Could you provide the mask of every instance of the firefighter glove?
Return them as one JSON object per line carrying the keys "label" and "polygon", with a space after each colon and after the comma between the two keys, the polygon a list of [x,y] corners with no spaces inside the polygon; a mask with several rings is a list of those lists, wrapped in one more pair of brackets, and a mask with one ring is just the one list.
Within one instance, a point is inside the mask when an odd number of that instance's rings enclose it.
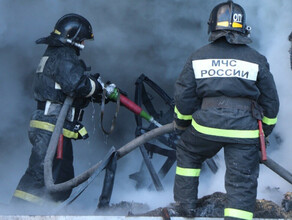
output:
{"label": "firefighter glove", "polygon": [[100,80],[100,74],[98,73],[94,73],[96,74],[90,74],[89,78],[94,81],[95,85],[95,90],[93,94],[92,95],[92,101],[94,102],[101,103],[102,95],[102,91],[103,91],[102,87],[102,83],[101,85],[99,78]]}

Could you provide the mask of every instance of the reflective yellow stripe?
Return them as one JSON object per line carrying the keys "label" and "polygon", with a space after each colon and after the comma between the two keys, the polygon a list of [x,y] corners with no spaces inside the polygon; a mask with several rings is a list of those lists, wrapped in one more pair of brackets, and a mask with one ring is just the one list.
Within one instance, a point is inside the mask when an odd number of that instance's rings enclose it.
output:
{"label": "reflective yellow stripe", "polygon": [[60,35],[61,35],[61,32],[56,29],[54,31],[55,34]]}
{"label": "reflective yellow stripe", "polygon": [[[217,26],[228,27],[229,27],[229,22],[227,21],[220,21],[222,22],[217,22]],[[241,28],[244,26],[242,24],[235,22],[233,22],[232,25],[233,28]]]}
{"label": "reflective yellow stripe", "polygon": [[[52,132],[53,132],[55,125],[51,124],[51,123],[34,120],[31,120],[30,123],[30,127],[32,127],[45,130]],[[63,135],[68,138],[72,138],[77,139],[78,137],[78,133],[71,131],[67,129],[63,128]]]}
{"label": "reflective yellow stripe", "polygon": [[252,220],[253,216],[253,213],[250,212],[237,209],[229,208],[225,208],[224,213],[224,217],[231,217],[243,219],[248,220]]}
{"label": "reflective yellow stripe", "polygon": [[217,26],[229,27],[227,26],[229,26],[229,22],[227,21],[220,21],[222,22],[217,22]]}
{"label": "reflective yellow stripe", "polygon": [[77,139],[78,139],[78,133],[70,131],[71,130],[65,129],[63,127],[63,135],[68,138]]}
{"label": "reflective yellow stripe", "polygon": [[234,28],[242,28],[243,27],[242,24],[234,22],[232,24],[233,29]]}
{"label": "reflective yellow stripe", "polygon": [[179,112],[176,106],[175,105],[174,111],[177,115],[178,119],[183,120],[191,120],[192,119],[192,115],[184,115]]}
{"label": "reflective yellow stripe", "polygon": [[184,168],[177,166],[176,169],[176,174],[178,175],[192,177],[199,177],[200,175],[200,173],[201,169],[188,168]]}
{"label": "reflective yellow stripe", "polygon": [[30,202],[35,203],[41,203],[43,202],[43,198],[42,200],[41,198],[26,192],[19,190],[15,190],[14,195],[14,197],[16,197]]}
{"label": "reflective yellow stripe", "polygon": [[86,135],[87,135],[87,132],[84,126],[83,128],[82,128],[78,131],[79,133],[82,137]]}
{"label": "reflective yellow stripe", "polygon": [[268,125],[275,125],[277,122],[277,117],[275,118],[269,118],[265,116],[264,116],[262,120],[262,122]]}
{"label": "reflective yellow stripe", "polygon": [[194,119],[192,121],[192,126],[199,132],[204,134],[222,137],[237,138],[258,138],[259,136],[259,130],[241,130],[225,129],[213,128],[200,125],[196,123]]}

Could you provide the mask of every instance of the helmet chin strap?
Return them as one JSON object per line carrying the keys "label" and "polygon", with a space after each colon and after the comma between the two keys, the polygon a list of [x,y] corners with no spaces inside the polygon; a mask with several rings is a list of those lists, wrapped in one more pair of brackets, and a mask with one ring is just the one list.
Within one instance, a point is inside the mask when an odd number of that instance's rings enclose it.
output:
{"label": "helmet chin strap", "polygon": [[66,42],[77,47],[82,50],[82,48],[83,50],[85,46],[82,44],[74,42],[70,39],[66,39]]}

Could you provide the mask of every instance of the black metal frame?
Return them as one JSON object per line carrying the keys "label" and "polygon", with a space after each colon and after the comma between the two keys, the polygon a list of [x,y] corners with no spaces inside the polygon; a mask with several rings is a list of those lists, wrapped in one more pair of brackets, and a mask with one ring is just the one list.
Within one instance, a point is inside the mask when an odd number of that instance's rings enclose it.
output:
{"label": "black metal frame", "polygon": [[[166,149],[159,146],[155,144],[147,143],[139,147],[144,161],[143,161],[139,171],[130,175],[129,177],[134,180],[137,181],[136,188],[141,188],[147,186],[147,180],[145,180],[145,164],[150,174],[151,178],[156,190],[159,191],[163,190],[163,186],[160,180],[165,177],[175,162],[176,160],[176,143],[179,137],[175,133],[171,133],[166,135],[158,137],[159,142],[171,149]],[[135,100],[136,104],[140,106],[144,105],[148,113],[154,117],[157,122],[164,123],[169,123],[173,120],[174,100],[163,90],[155,83],[142,73],[136,81],[135,86]],[[164,101],[165,105],[169,106],[169,110],[166,116],[169,118],[163,117],[166,113],[160,112],[160,115],[154,107],[150,98],[147,92],[144,84],[151,88]],[[151,161],[153,154],[158,154],[167,157],[166,161],[164,163],[158,172],[156,172],[153,165]],[[136,125],[137,123],[136,133],[136,137],[154,128],[154,125],[151,125],[147,128],[143,128],[142,118],[135,114]],[[217,172],[218,168],[214,160],[212,159],[207,159],[206,163],[213,173]],[[147,187],[150,189],[154,186],[151,184]]]}
{"label": "black metal frame", "polygon": [[[159,141],[168,147],[170,147],[173,149],[166,149],[154,144],[146,143],[139,147],[143,158],[143,162],[142,163],[139,171],[130,175],[129,177],[134,180],[137,181],[136,188],[141,188],[146,186],[147,182],[145,178],[145,164],[149,172],[153,183],[156,190],[159,191],[163,190],[163,186],[160,179],[164,178],[176,160],[175,150],[175,146],[172,141],[173,135],[169,134],[158,138]],[[174,105],[173,101],[160,87],[147,77],[143,74],[136,80],[135,87],[135,103],[140,106],[144,105],[147,112],[160,122],[162,114],[159,114],[154,107],[150,98],[146,91],[144,83],[146,84],[160,96],[165,103],[171,110],[174,109]],[[153,153],[168,157],[158,172],[156,172],[151,161]],[[144,128],[143,125],[141,116],[135,115],[136,125],[137,123],[136,133],[136,137],[139,136],[149,130],[154,128],[153,124],[148,126],[150,127]],[[149,189],[153,187],[151,183],[148,187]]]}

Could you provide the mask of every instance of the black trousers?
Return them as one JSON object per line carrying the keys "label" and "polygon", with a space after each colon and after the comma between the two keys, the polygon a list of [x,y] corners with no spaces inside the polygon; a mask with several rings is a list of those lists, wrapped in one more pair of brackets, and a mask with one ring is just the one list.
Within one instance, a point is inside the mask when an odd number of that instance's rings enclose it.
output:
{"label": "black trousers", "polygon": [[[41,203],[42,199],[50,200],[56,202],[63,201],[67,199],[70,195],[72,190],[62,192],[54,193],[48,193],[45,187],[44,180],[44,159],[46,154],[47,148],[49,144],[52,133],[45,130],[34,128],[30,128],[28,133],[31,144],[33,145],[29,161],[28,167],[25,173],[20,180],[14,195],[12,199],[12,203],[18,203],[22,202],[27,203]],[[63,142],[63,159],[54,159],[53,164],[53,177],[56,183],[60,183],[69,180],[74,177],[73,159],[73,155],[71,139],[64,137]]]}
{"label": "black trousers", "polygon": [[[177,167],[187,168],[200,169],[205,160],[212,157],[224,146],[224,152],[226,168],[225,181],[225,187],[227,194],[227,202],[225,206],[227,208],[237,209],[252,212],[254,211],[257,193],[257,180],[259,173],[259,146],[256,144],[249,144],[225,143],[207,140],[196,136],[191,127],[189,127],[182,135],[179,145],[177,148]],[[176,174],[174,188],[174,198],[176,202],[188,204],[192,204],[194,209],[197,200],[199,177],[193,177]]]}

